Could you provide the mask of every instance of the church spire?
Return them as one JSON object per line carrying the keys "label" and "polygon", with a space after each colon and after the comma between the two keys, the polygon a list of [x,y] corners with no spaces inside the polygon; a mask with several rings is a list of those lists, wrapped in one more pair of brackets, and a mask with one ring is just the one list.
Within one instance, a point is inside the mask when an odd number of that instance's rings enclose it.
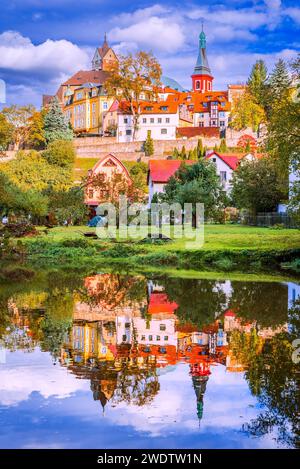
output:
{"label": "church spire", "polygon": [[201,31],[199,37],[199,46],[198,55],[196,63],[192,77],[193,83],[193,90],[196,91],[204,92],[208,91],[212,91],[212,83],[213,77],[209,65],[207,57],[206,48],[206,37],[203,26],[203,22],[202,20]]}

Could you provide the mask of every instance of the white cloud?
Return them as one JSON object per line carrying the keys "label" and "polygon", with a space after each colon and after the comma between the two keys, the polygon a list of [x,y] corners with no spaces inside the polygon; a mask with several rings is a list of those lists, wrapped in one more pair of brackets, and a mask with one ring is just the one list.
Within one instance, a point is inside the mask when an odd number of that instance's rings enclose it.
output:
{"label": "white cloud", "polygon": [[166,19],[155,16],[151,16],[151,17],[124,28],[117,27],[110,31],[109,38],[114,41],[129,42],[133,41],[141,47],[145,48],[158,50],[166,52],[170,52],[177,51],[184,43],[185,38],[182,30],[179,24],[173,23],[166,18]]}
{"label": "white cloud", "polygon": [[285,14],[287,15],[297,23],[299,23],[300,25],[300,8],[296,8],[297,7],[293,8],[288,8],[285,10]]}
{"label": "white cloud", "polygon": [[0,35],[0,68],[18,71],[24,71],[39,70],[44,72],[49,70],[53,74],[58,72],[69,73],[73,72],[78,69],[86,67],[89,59],[86,53],[77,46],[66,40],[53,41],[49,39],[39,45],[34,45],[29,38],[23,37],[19,32],[13,31],[6,31]]}

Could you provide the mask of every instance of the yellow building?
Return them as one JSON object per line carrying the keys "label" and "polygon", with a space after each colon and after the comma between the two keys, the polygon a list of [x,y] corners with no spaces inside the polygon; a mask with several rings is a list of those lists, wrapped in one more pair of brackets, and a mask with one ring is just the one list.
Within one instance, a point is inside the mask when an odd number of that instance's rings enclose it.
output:
{"label": "yellow building", "polygon": [[115,99],[107,96],[104,85],[109,75],[109,70],[118,60],[116,54],[108,44],[105,37],[102,47],[98,47],[95,52],[93,57],[91,70],[80,70],[60,86],[57,95],[67,119],[69,120],[76,134],[101,134],[103,130],[104,117]]}

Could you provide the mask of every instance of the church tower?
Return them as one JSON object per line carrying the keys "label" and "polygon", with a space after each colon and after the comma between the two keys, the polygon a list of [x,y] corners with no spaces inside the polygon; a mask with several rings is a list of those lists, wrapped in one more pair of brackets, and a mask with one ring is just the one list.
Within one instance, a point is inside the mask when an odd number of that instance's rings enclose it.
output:
{"label": "church tower", "polygon": [[203,30],[203,24],[202,26],[202,30],[199,36],[199,51],[197,60],[193,75],[191,76],[192,80],[192,87],[193,91],[203,92],[212,91],[212,82],[214,77],[212,76],[210,68],[208,62],[206,50],[206,36]]}
{"label": "church tower", "polygon": [[117,57],[115,53],[111,47],[109,46],[106,33],[105,33],[102,47],[98,47],[95,52],[92,61],[92,70],[99,71],[97,70],[109,71],[118,61]]}

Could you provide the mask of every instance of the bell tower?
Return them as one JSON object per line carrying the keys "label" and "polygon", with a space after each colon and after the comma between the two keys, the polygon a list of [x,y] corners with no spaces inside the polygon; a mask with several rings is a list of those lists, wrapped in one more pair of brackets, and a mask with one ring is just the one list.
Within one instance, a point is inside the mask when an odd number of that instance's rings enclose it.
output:
{"label": "bell tower", "polygon": [[212,91],[212,82],[214,77],[212,76],[210,68],[208,62],[206,50],[206,36],[203,30],[203,22],[202,24],[202,30],[199,36],[199,49],[197,61],[195,66],[193,75],[191,76],[192,80],[192,87],[193,91],[204,92]]}

